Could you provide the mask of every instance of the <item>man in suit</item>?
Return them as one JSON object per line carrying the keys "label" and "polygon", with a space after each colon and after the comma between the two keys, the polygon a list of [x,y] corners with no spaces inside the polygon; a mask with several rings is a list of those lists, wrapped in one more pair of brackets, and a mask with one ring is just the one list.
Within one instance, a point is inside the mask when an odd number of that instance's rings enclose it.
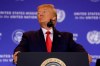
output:
{"label": "man in suit", "polygon": [[[79,44],[76,43],[73,39],[73,35],[71,33],[67,32],[60,32],[54,28],[53,27],[55,26],[57,19],[57,14],[55,9],[53,5],[51,4],[42,4],[44,5],[41,5],[38,7],[38,11],[37,15],[39,23],[41,27],[40,30],[36,31],[31,31],[24,33],[23,34],[22,39],[19,45],[15,48],[14,53],[14,54],[13,58],[16,65],[17,59],[17,54],[20,52],[85,52],[87,53],[85,49]],[[52,27],[47,25],[50,20],[51,20],[54,26]],[[91,58],[89,55],[89,59]]]}

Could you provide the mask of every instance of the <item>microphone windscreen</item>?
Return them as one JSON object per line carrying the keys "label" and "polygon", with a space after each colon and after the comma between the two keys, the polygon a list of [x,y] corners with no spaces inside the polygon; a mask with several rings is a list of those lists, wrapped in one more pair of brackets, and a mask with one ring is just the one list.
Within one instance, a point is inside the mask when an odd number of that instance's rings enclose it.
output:
{"label": "microphone windscreen", "polygon": [[53,27],[54,26],[52,20],[50,18],[50,22],[47,23],[47,27]]}

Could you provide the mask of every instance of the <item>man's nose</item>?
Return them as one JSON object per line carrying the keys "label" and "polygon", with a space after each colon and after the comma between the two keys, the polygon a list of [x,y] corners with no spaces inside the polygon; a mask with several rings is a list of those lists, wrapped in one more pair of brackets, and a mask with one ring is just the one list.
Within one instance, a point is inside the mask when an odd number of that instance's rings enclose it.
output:
{"label": "man's nose", "polygon": [[43,15],[43,12],[39,12],[39,15]]}
{"label": "man's nose", "polygon": [[40,13],[39,16],[42,17],[43,15],[43,13]]}

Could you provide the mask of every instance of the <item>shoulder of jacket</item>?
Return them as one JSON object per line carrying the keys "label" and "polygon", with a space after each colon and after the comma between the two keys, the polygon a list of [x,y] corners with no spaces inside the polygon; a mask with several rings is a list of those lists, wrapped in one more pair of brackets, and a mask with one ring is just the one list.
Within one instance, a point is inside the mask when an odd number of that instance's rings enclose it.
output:
{"label": "shoulder of jacket", "polygon": [[26,32],[22,33],[25,35],[33,35],[38,31],[28,31]]}
{"label": "shoulder of jacket", "polygon": [[68,32],[61,32],[62,35],[74,35],[72,33]]}

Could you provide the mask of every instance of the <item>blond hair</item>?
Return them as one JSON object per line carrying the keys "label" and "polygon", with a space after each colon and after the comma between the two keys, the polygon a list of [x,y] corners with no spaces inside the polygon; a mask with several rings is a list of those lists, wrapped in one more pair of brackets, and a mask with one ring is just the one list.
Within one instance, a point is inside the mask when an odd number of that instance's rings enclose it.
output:
{"label": "blond hair", "polygon": [[51,8],[53,12],[55,17],[57,18],[57,13],[55,8],[54,5],[50,4],[43,4],[39,6],[38,7],[37,9],[45,7]]}

